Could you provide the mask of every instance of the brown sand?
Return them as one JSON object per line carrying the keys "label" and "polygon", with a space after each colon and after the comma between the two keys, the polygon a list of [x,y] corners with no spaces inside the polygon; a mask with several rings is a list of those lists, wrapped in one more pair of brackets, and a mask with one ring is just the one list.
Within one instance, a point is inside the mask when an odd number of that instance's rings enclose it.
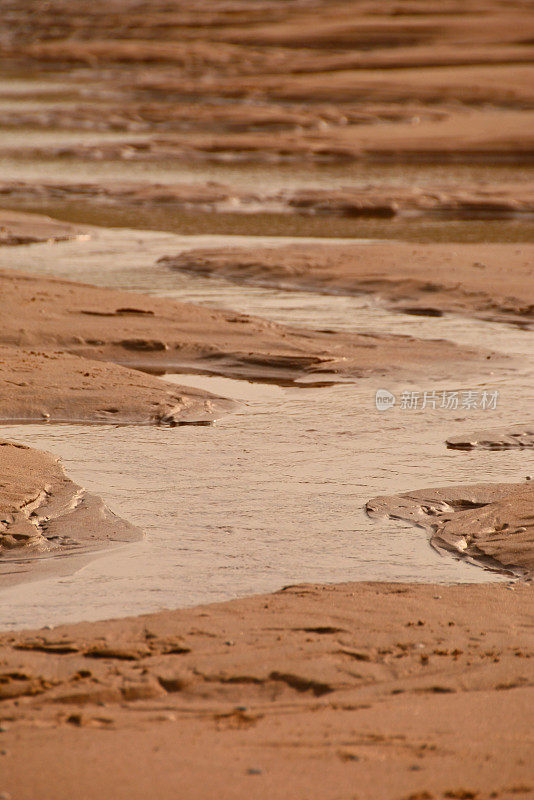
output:
{"label": "brown sand", "polygon": [[46,216],[0,209],[0,245],[12,245],[29,244],[46,241],[54,242],[77,238],[84,235],[79,226],[70,225],[50,218]]}
{"label": "brown sand", "polygon": [[530,424],[524,424],[501,429],[478,431],[471,434],[458,435],[450,437],[446,440],[447,446],[451,449],[456,449],[469,450],[478,448],[492,450],[534,448],[534,426]]}
{"label": "brown sand", "polygon": [[[342,128],[335,133],[283,133],[273,138],[272,133],[214,134],[199,133],[193,140],[190,135],[176,134],[141,144],[127,138],[118,143],[100,142],[93,144],[44,145],[25,149],[24,156],[32,159],[66,157],[103,161],[119,159],[149,161],[189,160],[254,162],[265,163],[295,161],[309,161],[323,163],[369,160],[377,161],[483,163],[487,160],[506,163],[529,163],[534,161],[534,112],[520,112],[508,111],[453,114],[446,121],[418,123],[415,130],[411,123],[392,123],[384,130],[376,130],[374,125],[359,125],[356,133]],[[298,89],[277,91],[270,85],[265,86],[265,92],[283,101],[304,102],[310,92],[319,92],[322,102],[339,100],[355,82],[351,74],[339,83],[338,95],[332,97],[331,76],[327,73],[318,88],[305,82]],[[405,74],[399,74],[399,89],[391,94],[389,72],[383,93],[373,93],[370,98],[382,101],[392,99],[396,102],[431,100],[436,88],[431,86],[412,93],[405,90]],[[152,91],[197,94],[197,82],[192,82],[190,87],[144,84],[140,88]],[[467,93],[476,103],[504,102],[490,91],[487,95],[471,88]],[[531,106],[534,102],[534,89],[517,96],[517,102]],[[465,75],[465,86],[476,86],[482,77],[474,70]],[[5,157],[17,156],[18,148],[4,147],[0,152]],[[522,79],[531,88],[533,70],[529,67]],[[364,87],[357,82],[352,99],[365,92]],[[494,87],[495,76],[490,74],[488,83]],[[502,92],[503,97],[511,91],[506,85]],[[224,95],[224,88],[219,86],[215,91]],[[451,95],[458,91],[458,87],[451,87]],[[231,95],[235,92],[232,86],[226,93]]]}
{"label": "brown sand", "polygon": [[130,292],[117,291],[16,272],[1,271],[0,286],[5,316],[0,334],[0,343],[18,347],[61,350],[88,358],[114,362],[131,367],[175,371],[197,371],[263,380],[291,381],[304,375],[314,375],[320,382],[333,373],[357,377],[406,371],[432,373],[454,364],[456,370],[488,369],[487,356],[440,340],[420,340],[407,336],[335,333],[288,327],[247,316]]}
{"label": "brown sand", "polygon": [[54,350],[33,350],[28,348],[0,345],[0,422],[63,422],[177,425],[192,423],[206,423],[237,407],[234,402],[191,387],[171,386],[152,376],[108,362],[100,362]]}
{"label": "brown sand", "polygon": [[47,204],[70,203],[117,209],[138,209],[158,211],[162,208],[199,213],[283,213],[309,216],[388,219],[401,214],[424,216],[433,219],[461,220],[480,219],[527,219],[534,214],[534,187],[528,182],[490,184],[474,180],[460,185],[437,183],[427,186],[369,186],[358,188],[349,186],[339,189],[283,189],[279,191],[264,191],[260,185],[254,192],[215,182],[192,184],[157,184],[129,182],[89,183],[64,183],[8,181],[0,184],[0,193],[5,203]]}
{"label": "brown sand", "polygon": [[293,245],[265,248],[234,248],[190,251],[159,260],[170,267],[205,274],[221,275],[239,281],[262,281],[270,285],[298,287],[330,292],[335,291],[352,294],[375,293],[386,299],[396,309],[431,315],[446,311],[492,320],[530,325],[534,320],[534,246],[529,244],[417,244],[397,242],[375,244],[319,245]]}
{"label": "brown sand", "polygon": [[[271,800],[420,800],[520,798],[534,794],[532,719],[532,587],[354,584],[334,587],[296,587],[274,595],[120,621],[62,627],[55,630],[3,635],[0,644],[0,790],[15,800],[131,798],[263,798]],[[519,165],[533,162],[534,15],[531,2],[487,0],[313,2],[157,0],[143,7],[122,0],[43,3],[39,0],[5,0],[1,50],[4,75],[52,77],[50,87],[26,88],[26,104],[1,111],[5,126],[123,132],[119,141],[1,148],[3,156],[159,162],[333,162],[382,161]],[[8,395],[30,402],[18,366],[34,363],[51,391],[56,368],[57,403],[69,409],[81,386],[72,355],[55,356],[58,349],[92,358],[86,371],[102,370],[115,381],[115,367],[93,359],[160,367],[165,359],[208,371],[281,380],[323,370],[365,375],[399,368],[412,376],[441,362],[458,373],[479,363],[466,353],[443,343],[298,331],[208,309],[4,273],[0,278],[4,348],[23,347],[8,362],[17,378]],[[173,261],[174,266],[330,291],[379,292],[389,303],[421,313],[452,311],[528,325],[532,319],[532,249],[518,246],[425,248],[396,244],[359,249],[197,254]],[[268,198],[260,186],[252,197],[217,187],[168,191],[168,200],[210,210],[270,202],[293,212],[388,216],[406,211],[430,211],[457,217],[532,212],[531,186],[518,175],[518,187],[467,185],[433,187],[419,195],[406,185],[395,191],[283,192]],[[440,541],[480,559],[483,554],[531,571],[532,491],[526,485],[415,492],[404,498],[388,498],[384,509],[428,525]],[[146,378],[121,370],[144,415],[149,397],[164,407],[168,399]],[[39,471],[14,486],[15,497],[39,492]],[[163,203],[157,188],[126,201]],[[116,414],[93,393],[91,412]],[[36,190],[51,198],[55,186]],[[9,80],[0,91],[9,100]]]}
{"label": "brown sand", "polygon": [[[65,91],[71,108],[10,110],[12,126],[54,127],[125,131],[125,139],[116,146],[105,141],[86,146],[44,146],[33,152],[61,157],[77,154],[90,158],[285,161],[409,160],[483,162],[500,160],[514,163],[533,161],[533,110],[534,16],[531,3],[482,0],[443,4],[432,3],[318,2],[250,3],[238,0],[230,6],[215,1],[206,4],[154,2],[142,11],[126,2],[116,2],[111,10],[102,0],[61,5],[61,14],[43,8],[37,0],[9,2],[9,24],[0,46],[6,70],[54,71],[70,85]],[[147,142],[127,141],[130,130],[148,132]],[[76,70],[85,66],[83,90]],[[164,142],[156,140],[160,131],[173,135]]]}
{"label": "brown sand", "polygon": [[444,549],[468,558],[500,568],[504,567],[513,573],[532,578],[534,573],[534,485],[531,481],[524,484],[480,484],[456,486],[436,489],[424,489],[392,496],[372,498],[366,505],[367,513],[372,516],[388,516],[393,519],[407,520],[432,531],[431,543],[438,548]]}
{"label": "brown sand", "polygon": [[[2,481],[0,485],[0,579],[3,587],[28,578],[30,573],[33,578],[42,577],[51,571],[64,573],[80,565],[76,558],[69,559],[57,558],[66,554],[76,557],[102,548],[139,539],[143,535],[139,529],[111,513],[98,497],[88,493],[68,479],[56,460],[50,455],[10,441],[0,440],[0,456]],[[53,555],[54,559],[46,558]]]}
{"label": "brown sand", "polygon": [[106,798],[134,800],[147,797],[197,799],[209,797],[308,800],[417,800],[524,798],[534,793],[532,719],[534,675],[533,598],[531,586],[448,586],[357,583],[334,586],[296,586],[275,594],[118,621],[61,626],[55,629],[3,635],[0,640],[0,789],[18,800],[60,800]]}

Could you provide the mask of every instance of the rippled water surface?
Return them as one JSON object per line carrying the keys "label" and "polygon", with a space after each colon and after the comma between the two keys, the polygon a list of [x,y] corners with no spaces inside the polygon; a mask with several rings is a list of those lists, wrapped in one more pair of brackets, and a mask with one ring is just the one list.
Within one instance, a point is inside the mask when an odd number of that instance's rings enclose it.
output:
{"label": "rippled water surface", "polygon": [[[295,324],[404,333],[486,347],[521,358],[508,368],[475,376],[461,387],[452,379],[436,384],[367,380],[319,388],[269,386],[204,376],[166,376],[168,380],[199,386],[245,401],[241,409],[211,427],[147,428],[56,425],[2,427],[2,435],[60,455],[71,478],[101,495],[114,511],[146,530],[145,541],[101,556],[70,577],[53,578],[4,590],[1,595],[0,626],[18,627],[133,614],[268,591],[300,581],[334,582],[352,580],[467,581],[503,580],[498,576],[431,550],[425,532],[404,524],[367,519],[363,504],[373,496],[417,488],[481,481],[519,481],[529,472],[524,452],[447,452],[443,442],[448,435],[527,420],[534,384],[532,334],[510,327],[447,316],[429,319],[388,312],[377,300],[249,287],[176,273],[154,263],[159,256],[190,247],[250,242],[249,238],[185,237],[138,231],[102,231],[90,241],[11,248],[5,259],[5,266],[60,275],[104,285],[144,290],[192,301],[228,307]],[[386,413],[377,412],[373,397],[378,387],[394,391],[463,388],[498,388],[500,402],[495,410],[407,411],[398,406]]]}

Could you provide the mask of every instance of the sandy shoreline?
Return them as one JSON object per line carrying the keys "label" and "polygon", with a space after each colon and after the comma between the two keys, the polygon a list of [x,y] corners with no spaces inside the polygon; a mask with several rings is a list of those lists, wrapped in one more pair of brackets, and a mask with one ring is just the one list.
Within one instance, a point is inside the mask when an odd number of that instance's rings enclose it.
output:
{"label": "sandy shoreline", "polygon": [[431,531],[431,543],[434,547],[466,557],[495,569],[504,568],[515,574],[531,579],[534,567],[534,527],[532,513],[534,502],[534,486],[530,481],[524,484],[479,484],[451,487],[443,489],[425,489],[395,496],[373,498],[367,503],[366,510],[372,517],[388,516],[393,519],[404,519]]}
{"label": "sandy shoreline", "polygon": [[[3,203],[78,203],[106,208],[156,210],[167,208],[179,211],[214,214],[259,214],[270,213],[305,216],[336,217],[352,219],[390,219],[397,216],[418,216],[433,219],[461,220],[482,219],[528,219],[534,216],[534,193],[530,182],[525,181],[514,184],[498,183],[492,185],[485,181],[464,182],[460,185],[441,183],[417,186],[380,185],[356,186],[347,185],[338,189],[306,188],[269,191],[259,186],[253,191],[214,181],[206,183],[152,184],[131,182],[65,183],[6,181],[0,183],[0,194]],[[37,154],[28,152],[27,159],[35,159]],[[71,157],[78,155],[73,151]]]}
{"label": "sandy shoreline", "polygon": [[[74,791],[89,800],[112,791],[116,797],[140,797],[153,789],[153,758],[162,759],[157,781],[159,797],[204,798],[197,774],[209,751],[208,785],[222,797],[276,797],[309,798],[320,781],[322,798],[357,797],[412,798],[513,798],[534,792],[529,755],[533,743],[526,714],[534,680],[530,634],[531,586],[359,584],[294,587],[275,594],[183,611],[0,636],[0,760],[9,766],[0,782],[9,797],[34,798],[38,780],[41,797],[70,798]],[[196,390],[165,387],[155,378],[118,365],[133,350],[145,368],[161,366],[161,356],[182,348],[197,366],[211,359],[217,341],[220,374],[293,376],[333,371],[350,376],[363,369],[412,375],[443,359],[456,375],[487,363],[487,355],[434,340],[307,331],[145,295],[111,290],[5,270],[0,275],[7,314],[2,331],[3,407],[8,414],[54,420],[66,413],[90,421],[144,422],[152,406],[152,422],[172,424],[231,409],[232,403]],[[462,555],[529,576],[532,570],[532,487],[525,485],[414,491],[404,496],[371,500],[368,507],[430,528],[433,543]],[[50,520],[50,508],[62,508],[60,484],[77,491],[51,458],[40,452],[7,444],[17,455],[43,462],[43,477],[25,491],[19,467],[11,472],[14,499],[7,514],[6,543],[20,527],[27,539],[14,540],[25,553],[54,546],[78,524],[69,513]],[[65,540],[65,549],[80,547],[86,554],[109,543],[137,539],[139,532],[118,518],[102,515],[103,503],[92,497],[83,509],[82,541]],[[434,293],[445,308],[450,293],[464,314],[479,314],[483,280],[475,277],[477,292],[455,294],[447,286]],[[173,267],[199,263],[248,264],[239,251],[185,254]],[[2,584],[43,575],[39,562],[26,557],[14,573],[8,558],[2,561]],[[313,272],[317,259],[328,279],[326,250],[297,248],[281,255]],[[403,302],[416,300],[423,280],[398,276],[394,265],[388,274]],[[509,296],[510,319],[502,314],[497,268],[491,288],[499,322],[528,318]],[[44,527],[38,539],[29,501],[45,492],[48,503],[32,512]],[[333,246],[333,265],[347,264],[355,249]],[[69,764],[58,781],[49,769],[58,750]],[[257,251],[251,262],[262,268],[276,250]],[[511,431],[492,438],[506,446],[515,441]],[[529,265],[516,258],[517,286]],[[17,322],[17,309],[27,309],[24,330]],[[63,575],[77,563],[62,558]],[[414,297],[402,297],[407,287],[415,287]]]}
{"label": "sandy shoreline", "polygon": [[432,316],[451,312],[499,322],[508,322],[530,326],[534,318],[534,246],[527,244],[421,244],[398,242],[381,242],[370,245],[352,244],[316,246],[293,244],[280,247],[258,248],[233,248],[191,251],[161,259],[160,263],[174,269],[189,271],[204,275],[218,275],[240,282],[258,282],[273,286],[281,286],[349,294],[377,294],[386,300],[391,308]]}
{"label": "sandy shoreline", "polygon": [[79,227],[63,223],[49,217],[35,214],[29,215],[22,212],[11,211],[0,209],[0,246],[30,244],[43,241],[54,242],[79,238],[85,234]]}
{"label": "sandy shoreline", "polygon": [[[124,620],[63,626],[50,630],[0,636],[0,738],[3,790],[22,800],[38,795],[44,798],[92,798],[111,793],[118,798],[141,797],[155,790],[162,797],[200,798],[212,793],[227,799],[253,794],[256,798],[393,798],[528,798],[534,790],[531,765],[532,733],[528,712],[533,686],[532,589],[528,586],[447,586],[355,583],[335,586],[296,586],[272,595]],[[58,752],[67,768],[57,769]]]}
{"label": "sandy shoreline", "polygon": [[[155,0],[149,4],[7,0],[1,42],[0,118],[1,204],[21,211],[0,211],[0,251],[27,255],[24,272],[0,270],[0,420],[172,426],[209,422],[237,408],[231,400],[159,380],[154,374],[185,371],[289,385],[385,378],[419,385],[444,377],[480,388],[502,378],[513,404],[531,383],[525,345],[534,324],[534,246],[529,224],[534,213],[534,13],[529,0],[366,1],[279,0]],[[532,715],[534,647],[532,583],[515,577],[513,583],[441,585],[378,582],[291,586],[272,594],[142,616],[0,634],[0,800],[108,800],[206,800],[519,800],[534,796]],[[32,274],[32,250],[53,271],[55,249],[64,248],[63,267],[90,230],[89,223],[176,232],[374,238],[374,244],[310,244],[168,252],[154,268],[305,291],[334,295],[370,295],[390,311],[413,315],[400,331],[422,330],[409,320],[438,317],[451,313],[480,328],[486,320],[513,334],[513,358],[440,339],[393,335],[359,326],[283,325],[242,313]],[[400,460],[403,483],[394,485],[386,458],[367,504],[368,514],[410,521],[442,552],[530,579],[534,568],[534,493],[528,458],[533,442],[532,425],[510,405],[486,422],[475,422],[459,409],[455,437],[442,424],[423,428],[438,436],[424,456],[413,446],[410,455],[430,477],[407,491],[410,460]],[[69,572],[98,549],[137,540],[142,533],[72,481],[53,456],[6,440],[0,442],[0,585]],[[358,454],[358,425],[371,427],[379,454],[397,446],[395,431],[362,411],[345,423]],[[299,489],[313,504],[323,492],[353,491],[354,481],[330,483],[326,470]],[[172,468],[187,468],[178,436],[204,430],[155,431],[178,439]],[[114,244],[106,238],[101,257],[112,265]],[[306,430],[320,460],[321,432]],[[499,457],[499,482],[487,483]],[[425,461],[440,444],[446,457]],[[459,324],[455,340],[470,340]],[[524,382],[510,388],[511,374]]]}
{"label": "sandy shoreline", "polygon": [[236,408],[235,402],[189,387],[167,387],[160,380],[109,362],[98,362],[53,349],[37,349],[0,345],[0,378],[0,421],[4,423],[13,422],[73,422],[104,424],[153,424],[169,426],[208,423]]}
{"label": "sandy shoreline", "polygon": [[[0,286],[8,314],[0,332],[0,344],[24,348],[55,349],[86,358],[115,363],[131,368],[174,372],[197,371],[255,380],[292,381],[305,375],[316,377],[318,382],[334,375],[356,377],[410,370],[428,375],[438,371],[446,363],[454,363],[457,370],[481,369],[489,355],[493,367],[501,357],[457,346],[442,340],[419,340],[411,336],[363,333],[357,334],[285,326],[234,312],[228,312],[137,293],[112,290],[14,271],[1,271]],[[31,309],[21,328],[17,317],[21,308]]]}
{"label": "sandy shoreline", "polygon": [[1,440],[2,483],[0,489],[0,584],[2,588],[30,578],[39,579],[51,574],[63,574],[80,566],[79,557],[105,548],[138,540],[142,537],[142,531],[113,514],[98,497],[87,492],[68,478],[56,460],[50,455],[17,443]]}

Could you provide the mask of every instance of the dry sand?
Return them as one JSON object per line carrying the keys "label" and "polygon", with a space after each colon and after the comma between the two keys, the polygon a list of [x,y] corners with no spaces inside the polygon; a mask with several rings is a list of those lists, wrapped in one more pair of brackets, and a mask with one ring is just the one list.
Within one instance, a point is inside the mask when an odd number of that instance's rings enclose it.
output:
{"label": "dry sand", "polygon": [[114,797],[118,800],[149,797],[195,799],[216,796],[226,800],[248,797],[268,800],[408,800],[527,798],[534,792],[532,714],[534,675],[533,595],[531,586],[476,585],[448,586],[356,583],[336,586],[298,586],[270,595],[125,620],[62,626],[54,630],[4,634],[0,639],[0,789],[18,800]]}

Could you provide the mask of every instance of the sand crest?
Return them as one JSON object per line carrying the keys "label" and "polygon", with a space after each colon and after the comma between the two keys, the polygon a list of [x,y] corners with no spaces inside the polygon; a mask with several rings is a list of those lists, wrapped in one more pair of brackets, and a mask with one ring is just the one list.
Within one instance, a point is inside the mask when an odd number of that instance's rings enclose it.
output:
{"label": "sand crest", "polygon": [[382,516],[409,521],[431,531],[431,542],[434,546],[498,569],[503,567],[512,573],[532,578],[534,571],[534,520],[532,512],[534,504],[534,485],[530,482],[522,484],[475,484],[433,489],[424,489],[398,495],[373,498],[366,505],[366,510],[369,515],[378,517]]}
{"label": "sand crest", "polygon": [[530,326],[534,320],[534,247],[530,244],[416,244],[392,241],[373,244],[321,245],[294,244],[280,247],[211,249],[190,251],[159,260],[171,268],[207,275],[221,275],[237,281],[262,281],[269,285],[286,286],[330,292],[340,291],[351,294],[377,294],[397,310],[430,315],[448,311],[495,321],[511,322]]}
{"label": "sand crest", "polygon": [[[104,548],[134,541],[142,537],[142,532],[135,526],[113,514],[98,497],[87,492],[68,478],[56,459],[50,455],[14,442],[0,440],[0,454],[2,469],[2,483],[0,487],[0,575],[2,588],[30,577],[41,578],[48,574],[73,570],[80,565],[79,557]],[[71,559],[57,558],[69,554]]]}

